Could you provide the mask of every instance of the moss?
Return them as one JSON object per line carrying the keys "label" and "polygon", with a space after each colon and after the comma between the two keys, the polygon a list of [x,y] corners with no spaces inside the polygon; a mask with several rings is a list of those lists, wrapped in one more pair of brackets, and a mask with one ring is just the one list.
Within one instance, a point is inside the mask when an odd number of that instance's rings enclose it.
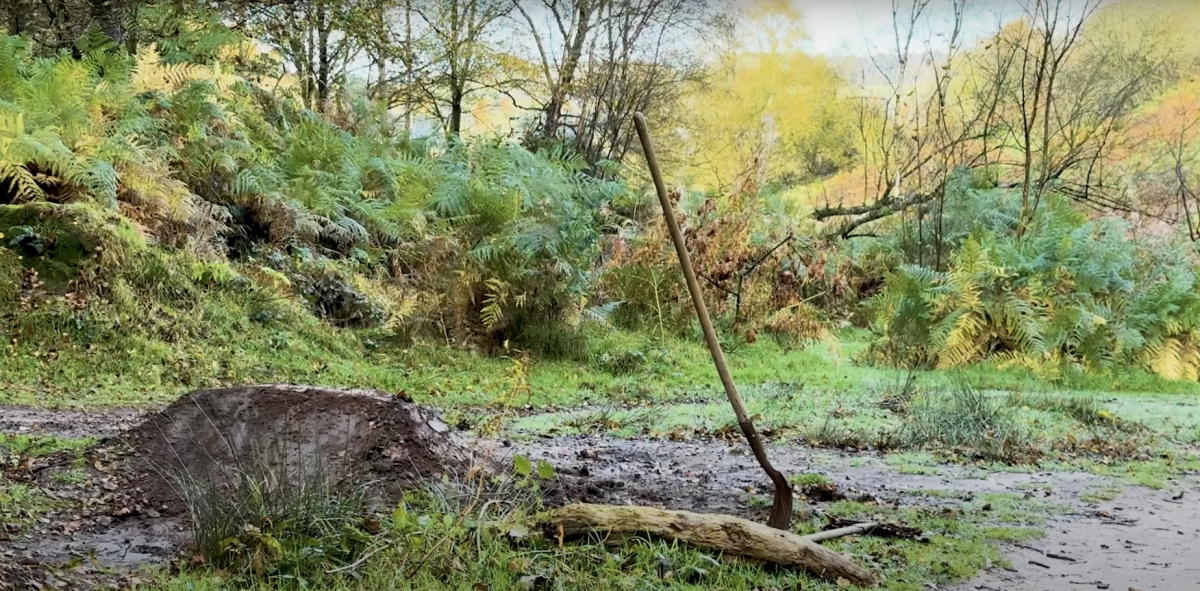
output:
{"label": "moss", "polygon": [[0,205],[0,243],[18,255],[24,267],[34,269],[48,291],[61,292],[69,282],[79,276],[81,269],[89,263],[99,263],[110,269],[121,263],[132,250],[145,247],[145,243],[128,222],[117,214],[87,203],[61,204],[39,202],[21,205]]}
{"label": "moss", "polygon": [[[0,245],[0,306],[6,307],[11,305],[17,300],[20,282],[23,274],[23,266],[19,257],[16,253]],[[4,233],[0,230],[0,244],[4,244]]]}

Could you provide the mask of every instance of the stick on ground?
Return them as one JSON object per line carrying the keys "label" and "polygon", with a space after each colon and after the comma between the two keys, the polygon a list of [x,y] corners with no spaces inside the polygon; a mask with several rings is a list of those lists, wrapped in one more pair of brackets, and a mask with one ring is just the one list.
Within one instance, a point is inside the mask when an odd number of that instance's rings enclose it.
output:
{"label": "stick on ground", "polygon": [[556,531],[560,526],[567,537],[592,533],[649,535],[723,553],[738,555],[805,571],[831,580],[844,579],[862,587],[873,587],[876,582],[874,575],[840,554],[795,534],[733,516],[675,511],[646,507],[585,504],[572,504],[553,510],[546,524]]}
{"label": "stick on ground", "polygon": [[875,522],[867,522],[859,524],[820,532],[804,536],[801,538],[813,542],[817,542],[835,538],[869,532],[879,525]]}
{"label": "stick on ground", "polygon": [[767,456],[763,443],[748,414],[728,368],[719,342],[711,321],[681,232],[659,168],[646,120],[641,113],[634,113],[635,124],[663,211],[666,224],[673,243],[701,326],[718,374],[741,429],[757,461],[774,484],[774,499],[769,522],[772,527],[783,530],[789,529],[793,510],[792,488],[782,473],[773,467]]}

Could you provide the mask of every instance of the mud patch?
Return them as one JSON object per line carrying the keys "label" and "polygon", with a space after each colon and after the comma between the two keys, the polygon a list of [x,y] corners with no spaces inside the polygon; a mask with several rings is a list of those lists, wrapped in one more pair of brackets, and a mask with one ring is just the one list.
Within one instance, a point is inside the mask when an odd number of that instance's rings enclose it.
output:
{"label": "mud patch", "polygon": [[[1200,544],[1200,479],[1193,475],[1169,481],[1167,491],[1133,487],[1115,500],[1094,505],[1079,500],[1084,493],[1112,483],[1104,477],[1078,472],[999,472],[983,474],[961,466],[939,465],[937,475],[901,474],[878,454],[836,453],[787,445],[770,447],[772,463],[786,475],[821,473],[850,499],[867,498],[892,505],[960,506],[962,501],[990,493],[1018,494],[1061,508],[1044,527],[1046,539],[1003,549],[1012,563],[1012,569],[995,568],[970,581],[950,588],[954,591],[1030,591],[1107,589],[1111,591],[1200,589],[1200,565],[1194,559]],[[754,506],[753,497],[768,498],[772,487],[745,446],[706,442],[681,442],[574,437],[538,441],[517,447],[531,458],[550,460],[560,474],[562,496],[589,502],[645,504],[704,512],[719,512],[764,520],[768,509]],[[797,509],[819,513],[822,503],[798,491]],[[842,523],[830,519],[830,528]]]}
{"label": "mud patch", "polygon": [[41,498],[46,511],[19,522],[5,523],[0,532],[0,591],[11,589],[54,589],[126,588],[133,579],[136,568],[144,564],[164,563],[172,556],[186,536],[186,524],[181,517],[162,517],[149,507],[141,506],[131,497],[125,472],[128,457],[123,446],[100,444],[81,456],[67,450],[36,458],[21,458],[0,473],[0,484],[22,487]]}
{"label": "mud patch", "polygon": [[1005,551],[1012,563],[1011,569],[994,569],[967,583],[954,587],[953,591],[1040,591],[1050,589],[1107,589],[1118,591],[1129,589],[1173,591],[1200,588],[1200,564],[1195,560],[1200,548],[1200,485],[1193,481],[1176,493],[1135,488],[1113,500],[1098,505],[1085,515],[1057,519],[1047,524],[1045,540],[1013,547]]}
{"label": "mud patch", "polygon": [[[596,436],[550,438],[517,446],[519,453],[549,462],[557,469],[559,486],[550,500],[646,505],[700,512],[731,514],[755,519],[766,516],[767,508],[753,498],[768,498],[774,489],[744,443],[658,441],[642,439],[619,440]],[[787,476],[815,473],[825,476],[829,482],[807,492],[803,487],[797,491],[797,506],[815,506],[836,499],[869,500],[892,504],[929,505],[931,500],[912,491],[935,489],[965,496],[1042,485],[1057,498],[1072,498],[1103,478],[1086,473],[991,473],[985,478],[971,477],[962,466],[942,466],[938,475],[900,474],[877,453],[835,452],[794,445],[775,445],[768,450],[773,465]]]}
{"label": "mud patch", "polygon": [[114,434],[131,428],[140,422],[144,412],[136,409],[90,410],[66,410],[0,406],[0,432],[68,438],[96,437]]}
{"label": "mud patch", "polygon": [[[321,435],[306,449],[330,451],[328,462],[356,464],[362,476],[416,479],[466,470],[491,444],[506,452],[495,457],[519,453],[529,458],[548,460],[557,472],[548,501],[562,503],[573,501],[647,505],[764,519],[772,488],[744,444],[567,437],[506,445],[488,440],[462,441],[431,414],[399,398],[376,392],[350,401],[296,387],[232,388],[246,405],[227,408],[203,394],[185,401],[201,410],[167,409],[125,438],[110,437],[87,455],[88,483],[66,485],[49,482],[53,467],[28,476],[29,481],[73,503],[72,508],[49,516],[49,523],[0,545],[0,580],[25,574],[61,581],[67,574],[43,565],[79,557],[94,549],[99,562],[120,567],[166,561],[188,534],[183,515],[171,517],[154,505],[145,482],[128,479],[141,459],[125,442],[142,446],[143,453],[175,458],[174,445],[154,448],[150,442],[176,432],[176,445],[191,445],[209,429],[226,435],[209,441],[237,450],[225,441],[239,428],[244,428],[242,449],[253,451],[273,444],[251,436],[280,427],[294,446],[307,433]],[[849,499],[871,499],[880,504],[960,507],[977,495],[1003,492],[1041,500],[1062,510],[1047,523],[1047,539],[1005,549],[1013,563],[1012,570],[996,569],[957,587],[954,591],[1040,591],[1048,589],[1200,589],[1200,567],[1188,560],[1200,542],[1200,480],[1191,477],[1170,481],[1167,492],[1134,488],[1112,501],[1091,505],[1080,500],[1081,494],[1114,484],[1106,478],[1081,472],[984,472],[977,468],[943,465],[925,474],[902,474],[880,454],[839,452],[777,443],[768,450],[774,464],[788,476],[819,473]],[[410,442],[410,430],[426,428],[439,435],[432,441],[452,444],[450,452],[430,452],[436,463],[400,456],[389,459],[386,442]],[[343,435],[347,418],[336,415],[347,406],[357,408],[368,435]],[[798,493],[797,509],[821,515],[820,495]],[[213,451],[178,459],[179,466],[213,457]],[[297,419],[309,407],[324,419]]]}

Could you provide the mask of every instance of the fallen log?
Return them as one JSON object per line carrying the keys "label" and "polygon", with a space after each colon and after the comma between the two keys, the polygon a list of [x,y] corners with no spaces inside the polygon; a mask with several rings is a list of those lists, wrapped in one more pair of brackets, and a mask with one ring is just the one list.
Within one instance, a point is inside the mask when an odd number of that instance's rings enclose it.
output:
{"label": "fallen log", "polygon": [[618,534],[645,534],[720,552],[747,557],[788,567],[802,569],[812,574],[833,580],[844,579],[862,587],[873,587],[876,582],[874,575],[838,553],[789,532],[732,516],[667,510],[648,507],[586,504],[572,504],[553,510],[545,524],[558,535],[569,537],[595,533]]}

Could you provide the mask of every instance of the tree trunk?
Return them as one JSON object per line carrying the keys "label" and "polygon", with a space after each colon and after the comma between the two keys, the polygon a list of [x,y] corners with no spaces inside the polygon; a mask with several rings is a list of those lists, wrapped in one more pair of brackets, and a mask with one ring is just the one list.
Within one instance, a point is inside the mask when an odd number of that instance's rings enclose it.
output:
{"label": "tree trunk", "polygon": [[412,102],[410,98],[414,81],[414,62],[412,24],[412,0],[406,0],[405,5],[405,48],[404,52],[405,70],[405,87],[404,128],[407,135],[411,135],[413,119],[412,115],[413,109]]}
{"label": "tree trunk", "polygon": [[329,113],[331,105],[331,80],[332,70],[331,57],[329,53],[329,39],[331,26],[329,17],[326,9],[323,5],[318,8],[317,16],[318,36],[318,59],[316,80],[317,90],[317,109],[323,113]]}
{"label": "tree trunk", "polygon": [[584,535],[595,532],[611,534],[646,534],[711,550],[750,558],[804,571],[832,580],[844,579],[863,587],[872,587],[877,583],[874,575],[838,553],[791,533],[732,516],[664,510],[650,507],[573,504],[554,510],[546,522],[549,535],[558,536],[560,526],[563,537]]}
{"label": "tree trunk", "polygon": [[24,8],[21,4],[20,0],[6,0],[3,4],[7,15],[6,30],[8,35],[15,36],[19,35],[23,32],[22,19]]}
{"label": "tree trunk", "polygon": [[577,3],[577,18],[573,36],[566,48],[566,54],[549,102],[546,107],[545,124],[542,135],[547,138],[556,137],[566,97],[572,85],[592,23],[592,8],[586,0],[582,0]]}
{"label": "tree trunk", "polygon": [[448,133],[452,136],[456,137],[460,136],[462,125],[464,93],[461,85],[456,82],[452,84],[450,100],[450,113],[448,125]]}

